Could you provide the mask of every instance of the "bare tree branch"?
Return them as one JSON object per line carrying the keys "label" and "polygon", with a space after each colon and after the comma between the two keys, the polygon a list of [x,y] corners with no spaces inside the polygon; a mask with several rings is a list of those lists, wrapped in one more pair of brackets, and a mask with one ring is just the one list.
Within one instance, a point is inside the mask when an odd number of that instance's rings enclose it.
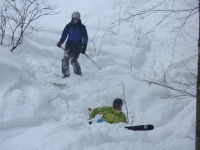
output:
{"label": "bare tree branch", "polygon": [[[148,85],[154,84],[160,86],[164,87],[173,91],[178,91],[176,92],[180,93],[180,95],[176,97],[186,97],[184,98],[189,97],[196,97],[196,93],[194,93],[194,94],[187,91],[188,89],[181,88],[179,89],[169,85],[171,84],[168,82],[165,83],[164,81],[164,83],[159,81],[153,80],[142,79],[134,75],[130,75],[139,81],[145,82],[149,84]],[[180,83],[178,84],[182,85],[184,85],[186,84]],[[175,97],[174,95],[173,97]]]}
{"label": "bare tree branch", "polygon": [[[54,12],[54,11],[57,7],[57,5],[52,6],[48,4],[45,0],[42,0],[41,2],[38,0],[19,0],[18,2],[14,1],[14,2],[9,0],[5,0],[5,4],[7,7],[6,19],[7,17],[8,19],[8,23],[12,33],[10,44],[12,46],[11,51],[12,51],[15,49],[22,43],[24,36],[38,30],[36,27],[36,23],[37,24],[35,21],[40,19],[40,18],[44,16],[58,14],[58,12]],[[18,31],[19,35],[17,37],[17,33]],[[34,22],[34,26],[33,24]]]}
{"label": "bare tree branch", "polygon": [[0,32],[0,37],[1,41],[0,39],[0,45],[4,44],[3,43],[3,42],[5,35],[7,24],[6,12],[7,10],[5,2],[0,9],[0,30],[1,34]]}
{"label": "bare tree branch", "polygon": [[104,38],[105,34],[105,29],[104,32],[100,46],[98,54],[99,56],[101,49]]}

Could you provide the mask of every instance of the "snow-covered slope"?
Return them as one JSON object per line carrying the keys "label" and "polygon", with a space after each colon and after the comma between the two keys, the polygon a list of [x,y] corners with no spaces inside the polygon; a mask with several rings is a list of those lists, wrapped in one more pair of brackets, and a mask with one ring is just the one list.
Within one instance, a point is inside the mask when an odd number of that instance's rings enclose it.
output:
{"label": "snow-covered slope", "polygon": [[[159,81],[163,81],[163,73],[172,62],[169,73],[167,77],[174,80],[191,81],[196,73],[197,55],[196,41],[186,36],[184,32],[181,32],[174,49],[174,40],[177,34],[172,31],[172,27],[180,24],[173,20],[165,21],[159,26],[139,45],[138,44],[145,33],[155,26],[158,21],[162,19],[164,14],[160,13],[144,18],[136,18],[119,25],[112,27],[119,17],[124,18],[142,8],[149,8],[159,3],[159,0],[153,2],[137,0],[132,1],[128,0],[103,0],[99,1],[95,0],[77,0],[71,1],[56,0],[58,1],[48,0],[52,4],[60,4],[56,11],[61,11],[59,14],[42,18],[38,24],[42,27],[40,32],[30,34],[24,38],[23,44],[11,53],[5,45],[0,47],[0,122],[0,150],[7,150],[117,150],[194,150],[195,119],[195,98],[190,97],[186,99],[166,98],[169,94],[177,94],[163,87],[138,81],[132,75],[139,74],[139,77],[149,79],[155,79]],[[87,53],[103,70],[99,70],[85,55],[80,55],[79,60],[83,73],[82,77],[73,74],[73,70],[70,65],[71,74],[70,78],[64,79],[61,78],[61,62],[63,55],[63,50],[57,47],[56,44],[59,40],[63,29],[70,20],[72,11],[79,11],[81,14],[81,18],[87,29],[89,38]],[[129,122],[133,125],[144,124],[153,124],[156,129],[146,132],[134,132],[120,128],[126,124],[109,124],[105,123],[89,125],[87,121],[89,115],[88,107],[92,108],[112,105],[113,100],[118,97],[123,98],[123,89],[125,89],[126,102],[128,107]],[[169,1],[162,5],[160,9],[170,8],[173,2]],[[187,6],[187,1],[181,5],[177,2],[173,6],[177,8]],[[66,84],[67,85],[58,87],[51,84],[53,82]],[[195,25],[196,21],[192,18],[190,23]],[[126,108],[124,104],[123,111],[126,115]],[[192,35],[195,30],[190,32]],[[134,118],[132,122],[132,115]]]}

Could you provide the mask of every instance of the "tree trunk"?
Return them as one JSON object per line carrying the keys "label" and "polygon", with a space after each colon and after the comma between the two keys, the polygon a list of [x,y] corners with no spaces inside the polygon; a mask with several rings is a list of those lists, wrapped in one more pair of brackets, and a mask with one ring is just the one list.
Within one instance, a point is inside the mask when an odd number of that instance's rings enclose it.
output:
{"label": "tree trunk", "polygon": [[[195,147],[196,150],[200,150],[200,17],[199,19],[199,32],[198,47],[198,65],[197,80],[197,91],[196,106],[196,147],[195,145],[196,149]],[[200,8],[200,0],[199,1],[199,10]],[[200,10],[199,12],[199,18],[200,16]]]}

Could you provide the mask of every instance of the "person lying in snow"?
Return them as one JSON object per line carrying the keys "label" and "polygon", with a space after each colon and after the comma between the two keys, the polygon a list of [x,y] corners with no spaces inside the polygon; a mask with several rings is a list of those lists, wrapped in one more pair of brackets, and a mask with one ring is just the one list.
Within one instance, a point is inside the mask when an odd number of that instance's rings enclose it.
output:
{"label": "person lying in snow", "polygon": [[127,123],[127,119],[125,115],[122,111],[123,101],[121,99],[117,98],[113,101],[113,106],[106,106],[99,108],[101,107],[94,108],[90,115],[90,120],[94,118],[97,114],[101,114],[103,115],[102,118],[97,120],[98,124],[99,123],[104,121],[112,124],[113,123],[117,123],[122,122]]}

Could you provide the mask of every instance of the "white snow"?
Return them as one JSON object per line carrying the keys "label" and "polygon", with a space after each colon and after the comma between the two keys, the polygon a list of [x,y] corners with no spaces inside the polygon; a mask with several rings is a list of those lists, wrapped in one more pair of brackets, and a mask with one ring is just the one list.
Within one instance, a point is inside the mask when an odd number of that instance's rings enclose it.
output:
{"label": "white snow", "polygon": [[[153,30],[151,34],[138,45],[143,36],[157,24],[167,13],[158,13],[142,18],[137,17],[114,27],[113,23],[119,19],[119,12],[122,19],[126,18],[132,13],[145,9],[150,8],[161,2],[161,0],[147,1],[149,0],[100,0],[75,0],[71,1],[65,0],[48,0],[50,4],[60,4],[56,11],[61,11],[58,15],[46,16],[40,19],[38,26],[42,27],[40,32],[35,32],[25,37],[22,44],[12,54],[6,44],[0,47],[0,150],[194,150],[195,146],[195,98],[191,97],[180,99],[174,97],[170,98],[168,94],[173,94],[178,95],[179,93],[159,86],[138,81],[132,75],[138,75],[138,77],[151,80],[164,81],[163,74],[168,68],[171,65],[165,77],[170,80],[178,80],[184,82],[192,82],[196,81],[197,61],[197,14],[192,16],[178,36],[176,40],[177,31],[174,27],[181,24],[179,20],[169,18]],[[55,45],[59,40],[64,27],[70,20],[72,11],[79,11],[81,14],[82,23],[85,24],[88,32],[89,40],[86,54],[102,68],[100,71],[85,55],[80,55],[79,60],[82,70],[83,76],[81,77],[74,74],[72,66],[70,66],[71,76],[62,80],[61,76],[61,61],[63,57],[63,50]],[[98,123],[88,124],[88,119],[89,115],[88,108],[92,108],[106,106],[111,106],[115,98],[123,98],[123,88],[125,89],[125,93],[128,112],[129,125],[152,124],[155,126],[155,130],[143,132],[126,130],[122,127],[127,125],[123,123],[118,124]],[[186,8],[197,5],[197,1],[189,2],[188,0],[184,2],[176,0],[173,6],[178,9]],[[170,0],[160,6],[160,9],[170,9],[174,1]],[[51,84],[53,82],[66,84],[65,86],[57,87]],[[195,95],[196,89],[187,89]],[[122,111],[127,114],[125,104]],[[7,36],[4,42],[8,42],[9,38]],[[177,83],[173,85],[177,88]]]}

